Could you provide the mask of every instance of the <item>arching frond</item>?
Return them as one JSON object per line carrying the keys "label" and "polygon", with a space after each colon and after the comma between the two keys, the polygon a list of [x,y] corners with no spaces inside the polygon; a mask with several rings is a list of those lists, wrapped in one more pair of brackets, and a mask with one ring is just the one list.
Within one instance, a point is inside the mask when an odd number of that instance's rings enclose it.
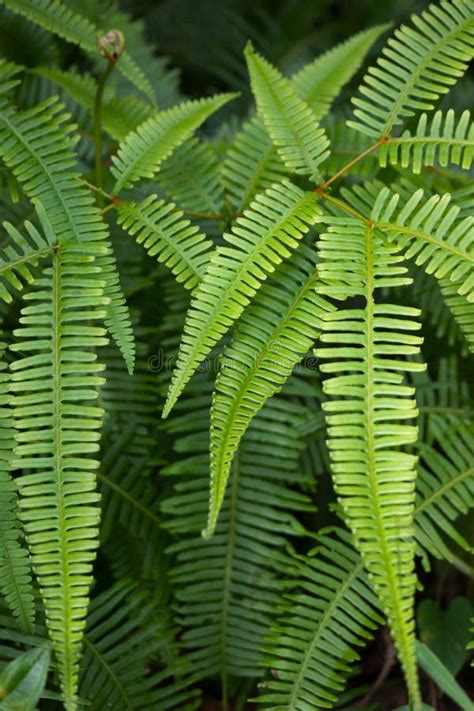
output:
{"label": "arching frond", "polygon": [[[20,14],[39,25],[68,41],[74,43],[93,56],[97,55],[96,39],[102,32],[87,18],[74,12],[59,0],[1,0],[1,3],[12,11]],[[128,53],[124,52],[117,64],[118,70],[154,102],[154,95],[152,87],[142,71]]]}
{"label": "arching frond", "polygon": [[211,98],[185,102],[165,111],[159,112],[141,124],[125,138],[119,146],[117,154],[113,156],[111,170],[116,180],[114,188],[114,194],[118,194],[122,189],[130,187],[138,180],[142,178],[152,178],[158,171],[161,163],[182,143],[212,114],[236,96],[235,94],[222,94]]}
{"label": "arching frond", "polygon": [[18,440],[11,466],[25,471],[17,480],[20,493],[19,505],[34,569],[39,581],[46,613],[48,629],[56,656],[62,692],[67,711],[74,711],[76,707],[79,662],[93,562],[98,541],[99,512],[94,471],[96,462],[93,456],[97,449],[102,410],[87,403],[97,398],[97,387],[102,381],[99,373],[102,369],[91,349],[106,343],[104,329],[87,324],[88,320],[105,317],[103,290],[99,269],[91,264],[92,244],[86,252],[78,245],[63,245],[54,252],[52,265],[37,282],[38,289],[25,296],[29,303],[22,311],[21,326],[15,333],[16,341],[10,348],[21,356],[12,363],[13,416]]}
{"label": "arching frond", "polygon": [[233,457],[246,430],[253,418],[269,398],[279,391],[291,374],[294,367],[309,350],[319,334],[321,315],[331,309],[330,305],[314,292],[317,280],[315,253],[303,244],[289,261],[276,272],[274,282],[265,285],[259,292],[251,307],[246,311],[238,325],[233,340],[225,350],[216,384],[211,413],[211,484],[209,517],[206,535],[212,534],[224,495]]}
{"label": "arching frond", "polygon": [[329,110],[333,101],[339,93],[341,89],[353,76],[357,72],[370,49],[376,40],[389,29],[390,25],[384,24],[375,26],[355,34],[306,65],[291,77],[292,84],[297,92],[312,109],[317,119],[323,118]]}
{"label": "arching frond", "polygon": [[198,708],[199,702],[196,691],[192,690],[192,679],[183,661],[177,658],[171,659],[167,653],[167,667],[149,672],[147,665],[152,661],[155,668],[157,656],[165,646],[169,632],[157,605],[146,591],[138,589],[131,581],[123,580],[97,596],[91,603],[84,640],[84,652],[80,685],[80,696],[87,700],[91,711],[102,711],[109,708],[115,711],[140,711],[177,709],[187,711]]}
{"label": "arching frond", "polygon": [[178,282],[182,282],[186,288],[193,289],[203,277],[209,258],[212,243],[200,232],[198,227],[183,217],[183,213],[172,203],[168,203],[151,194],[140,203],[126,202],[119,203],[117,207],[119,224],[143,246],[151,257],[155,257],[172,271]]}
{"label": "arching frond", "polygon": [[454,112],[451,108],[445,113],[438,111],[434,114],[429,125],[427,113],[422,114],[414,131],[407,130],[399,137],[392,137],[378,149],[379,164],[384,167],[389,163],[393,165],[399,164],[404,168],[410,167],[415,174],[419,174],[423,166],[432,166],[438,163],[442,168],[451,164],[458,165],[465,169],[470,169],[474,156],[474,126],[469,111],[464,111],[457,120]]}
{"label": "arching frond", "polygon": [[324,131],[320,126],[313,112],[292,86],[291,82],[282,75],[249,45],[245,52],[253,91],[258,111],[277,150],[284,163],[296,173],[310,176],[317,181],[320,175],[318,166],[327,158],[329,141]]}
{"label": "arching frond", "polygon": [[[321,342],[330,345],[316,349],[316,356],[325,360],[320,369],[329,375],[323,386],[330,400],[322,406],[327,414],[330,453],[335,490],[388,620],[414,706],[418,709],[420,702],[414,642],[413,600],[415,587],[413,521],[416,458],[399,448],[417,440],[416,427],[398,422],[416,417],[417,411],[412,388],[403,384],[402,372],[422,370],[423,364],[399,359],[419,353],[421,338],[413,334],[420,326],[413,319],[420,315],[417,309],[376,302],[377,289],[409,283],[395,247],[385,244],[371,224],[364,225],[356,218],[329,218],[329,232],[321,237],[319,251],[322,261],[318,268],[323,285],[317,290],[341,301],[352,295],[360,297],[366,302],[361,308],[346,308],[324,315]],[[375,224],[378,217],[377,204],[372,215]]]}
{"label": "arching frond", "polygon": [[359,90],[360,96],[353,99],[355,120],[349,122],[350,127],[378,139],[391,136],[393,128],[401,124],[406,117],[413,116],[416,111],[432,109],[437,98],[447,92],[465,72],[472,55],[472,34],[474,27],[474,16],[471,0],[445,0],[440,4],[433,4],[419,15],[412,15],[413,27],[403,25],[397,29],[387,43],[375,65],[370,67]]}
{"label": "arching frond", "polygon": [[305,479],[296,465],[302,446],[293,426],[300,410],[289,403],[273,401],[256,417],[246,435],[233,468],[231,481],[214,537],[207,541],[199,535],[207,514],[209,456],[208,452],[210,389],[205,387],[200,373],[197,393],[181,401],[167,426],[177,439],[182,458],[167,468],[167,472],[178,477],[174,495],[163,503],[163,511],[170,516],[168,526],[171,532],[183,538],[169,549],[177,557],[172,576],[178,600],[178,617],[186,629],[181,642],[188,648],[193,670],[198,677],[221,675],[223,699],[228,699],[230,678],[235,677],[255,677],[259,675],[260,647],[269,629],[275,605],[279,598],[277,576],[285,568],[288,537],[304,532],[292,513],[308,507],[308,500],[294,488]]}
{"label": "arching frond", "polygon": [[27,236],[23,236],[10,222],[4,222],[3,226],[10,238],[10,243],[3,249],[3,253],[0,259],[0,297],[8,303],[12,301],[11,290],[18,291],[23,290],[23,282],[30,284],[34,278],[32,267],[36,267],[39,260],[51,255],[56,239],[41,203],[37,203],[36,210],[43,232],[38,231],[29,220],[24,223]]}
{"label": "arching frond", "polygon": [[[21,631],[27,634],[33,633],[34,615],[34,599],[30,567],[27,552],[22,543],[22,531],[18,520],[17,501],[17,491],[10,473],[14,443],[14,431],[10,409],[8,405],[8,385],[9,377],[6,363],[0,361],[0,504],[1,508],[0,525],[0,592],[16,620]],[[3,359],[6,344],[0,342],[0,355]]]}
{"label": "arching frond", "polygon": [[320,213],[313,194],[304,192],[286,181],[258,195],[247,211],[236,221],[231,234],[223,235],[227,246],[218,247],[211,258],[205,274],[197,290],[186,320],[178,359],[168,395],[164,416],[168,414],[196,368],[239,316],[267,277],[283,259],[288,258],[302,236],[318,219]]}

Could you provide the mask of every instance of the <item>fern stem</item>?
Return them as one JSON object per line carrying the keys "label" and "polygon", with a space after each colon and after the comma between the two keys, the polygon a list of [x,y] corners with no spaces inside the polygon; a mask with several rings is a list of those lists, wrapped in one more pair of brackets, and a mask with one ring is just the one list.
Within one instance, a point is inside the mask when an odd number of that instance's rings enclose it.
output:
{"label": "fern stem", "polygon": [[316,190],[318,196],[327,201],[339,207],[356,218],[368,225],[370,224],[370,220],[339,198],[336,198],[327,193],[324,192],[318,188]]}
{"label": "fern stem", "polygon": [[376,150],[382,145],[388,141],[388,138],[384,136],[364,151],[356,156],[332,176],[327,180],[316,188],[316,192],[319,193],[327,188],[340,177],[350,170],[355,165]]}
{"label": "fern stem", "polygon": [[109,59],[105,70],[98,80],[94,104],[94,131],[95,157],[95,171],[96,183],[98,190],[98,203],[102,208],[103,202],[102,188],[103,182],[102,144],[102,107],[103,95],[106,83],[114,68],[116,63],[113,59]]}

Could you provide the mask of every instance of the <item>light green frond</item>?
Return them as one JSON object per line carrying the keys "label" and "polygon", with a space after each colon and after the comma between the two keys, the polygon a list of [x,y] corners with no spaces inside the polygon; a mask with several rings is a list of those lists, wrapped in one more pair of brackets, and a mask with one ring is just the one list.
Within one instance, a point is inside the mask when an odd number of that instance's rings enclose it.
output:
{"label": "light green frond", "polygon": [[222,170],[222,177],[227,196],[235,215],[241,214],[247,207],[256,194],[268,188],[273,184],[281,181],[287,176],[289,171],[278,155],[263,123],[259,116],[255,116],[250,121],[246,122],[227,153]]}
{"label": "light green frond", "polygon": [[438,163],[442,168],[451,164],[458,165],[465,169],[470,169],[474,156],[474,126],[469,111],[464,111],[457,120],[452,108],[445,113],[438,111],[434,114],[429,125],[427,114],[422,114],[414,131],[407,130],[399,137],[391,138],[379,148],[378,154],[380,165],[384,168],[389,162],[392,166],[399,164],[404,168],[410,167],[415,174],[419,174],[423,166],[432,166]]}
{"label": "light green frond", "polygon": [[402,25],[389,40],[376,64],[369,69],[359,90],[359,96],[353,99],[355,120],[348,123],[351,127],[377,139],[391,136],[393,128],[401,124],[405,118],[412,116],[417,112],[431,110],[438,97],[448,92],[453,84],[463,75],[473,54],[472,35],[474,28],[474,16],[472,0],[445,0],[439,4],[433,4],[419,15],[412,15],[413,27]]}
{"label": "light green frond", "polygon": [[183,213],[175,208],[174,204],[159,200],[156,195],[150,195],[140,203],[126,202],[117,205],[119,224],[145,248],[150,256],[165,264],[186,288],[192,289],[201,281],[207,265],[212,244],[189,219],[183,219]]}
{"label": "light green frond", "polygon": [[9,303],[13,300],[10,291],[22,291],[23,283],[30,284],[34,279],[32,268],[37,266],[39,260],[51,255],[56,239],[41,203],[37,203],[36,210],[42,229],[41,234],[29,220],[25,221],[24,225],[27,235],[23,236],[11,223],[7,222],[2,223],[4,228],[10,238],[10,242],[2,251],[0,258],[0,298]]}
{"label": "light green frond", "polygon": [[113,156],[111,170],[116,180],[113,194],[118,194],[122,189],[130,187],[141,178],[152,178],[158,171],[161,163],[182,143],[212,114],[236,96],[235,94],[222,94],[211,98],[185,102],[165,111],[159,112],[147,120],[130,133],[119,146],[117,155]]}
{"label": "light green frond", "polygon": [[[14,12],[18,13],[51,32],[76,45],[93,56],[97,56],[96,38],[103,33],[87,18],[74,12],[59,0],[1,0],[1,3]],[[142,71],[128,53],[124,52],[117,64],[118,70],[138,88],[146,94],[150,100],[154,102],[154,94],[150,83]]]}
{"label": "light green frond", "polygon": [[[327,418],[331,464],[335,489],[347,520],[389,623],[414,708],[421,709],[414,642],[413,602],[415,587],[413,522],[416,457],[400,448],[417,440],[417,427],[399,422],[418,416],[413,388],[403,384],[403,372],[424,369],[421,363],[400,359],[418,354],[421,338],[413,333],[419,329],[417,309],[377,302],[377,289],[410,283],[395,247],[384,242],[371,223],[364,225],[356,218],[328,218],[330,231],[321,237],[318,249],[322,262],[317,268],[324,285],[316,289],[340,301],[354,295],[364,300],[364,305],[325,314],[322,323],[321,347],[316,350],[316,356],[324,361],[320,367],[329,376],[323,386],[330,399],[323,405]],[[375,223],[378,217],[378,204],[371,215]]]}
{"label": "light green frond", "polygon": [[[154,113],[156,113],[156,109],[146,102],[132,96],[114,96],[112,92],[106,90],[102,106],[102,123],[104,130],[117,140],[124,140],[127,134],[150,117]],[[82,107],[92,112],[94,105],[97,83],[89,76],[80,74],[74,71],[66,71],[53,67],[36,67],[30,70],[32,74],[44,77],[58,86],[74,101]]]}
{"label": "light green frond", "polygon": [[203,279],[196,292],[187,316],[179,354],[163,415],[168,414],[196,368],[244,310],[263,282],[276,266],[289,257],[303,235],[319,218],[320,211],[313,194],[304,192],[288,182],[283,182],[258,195],[243,216],[237,219],[231,233],[224,236],[226,244],[217,248],[212,256]]}
{"label": "light green frond", "polygon": [[378,38],[390,28],[389,24],[375,26],[367,30],[358,33],[321,55],[298,71],[291,79],[293,85],[298,94],[303,98],[313,111],[317,119],[323,118],[329,110],[333,101],[339,93],[341,89],[353,76],[359,69],[371,47]]}
{"label": "light green frond", "polygon": [[22,310],[21,325],[14,333],[16,341],[10,348],[20,355],[12,364],[11,389],[17,444],[12,462],[13,468],[25,470],[17,480],[20,495],[19,506],[33,565],[41,589],[49,633],[56,657],[66,711],[75,711],[80,655],[95,553],[98,543],[99,510],[94,469],[98,466],[93,456],[97,452],[102,412],[98,407],[88,403],[97,398],[97,388],[102,382],[100,366],[92,349],[106,343],[104,328],[89,325],[89,320],[104,317],[106,302],[99,270],[91,261],[92,245],[86,251],[80,245],[61,246],[54,252],[52,265],[36,283],[38,288],[24,297],[30,303]]}
{"label": "light green frond", "polygon": [[[199,700],[191,687],[192,680],[184,664],[178,658],[170,659],[168,654],[169,667],[156,670],[156,658],[168,640],[169,632],[160,610],[149,595],[129,581],[123,580],[98,595],[91,603],[84,640],[84,652],[80,685],[81,698],[87,699],[90,711],[103,711],[110,708],[116,711],[167,711],[175,708],[181,711],[191,711],[199,707]],[[153,663],[153,672],[148,667],[149,663]]]}
{"label": "light green frond", "polygon": [[[0,592],[16,620],[21,631],[27,634],[32,634],[34,622],[34,597],[28,553],[22,544],[22,530],[18,520],[17,499],[17,490],[10,473],[14,443],[14,429],[8,401],[8,389],[9,375],[6,371],[7,365],[2,361],[0,365],[0,502],[1,509],[0,524]],[[6,344],[0,342],[0,355],[3,359]]]}
{"label": "light green frond", "polygon": [[167,424],[175,436],[181,458],[166,471],[178,477],[174,495],[163,503],[164,513],[169,515],[168,528],[182,539],[169,549],[177,559],[172,575],[178,598],[178,616],[185,629],[182,642],[188,650],[193,669],[198,677],[221,675],[223,698],[228,700],[231,677],[258,677],[262,642],[269,629],[279,595],[277,577],[286,569],[288,538],[304,531],[292,512],[309,508],[308,499],[296,490],[305,480],[297,465],[302,445],[293,425],[298,421],[300,410],[289,403],[273,401],[257,416],[248,430],[233,468],[231,480],[215,535],[209,540],[202,539],[200,532],[206,517],[208,503],[209,433],[210,388],[205,389],[200,373],[199,390],[179,403],[174,416]]}
{"label": "light green frond", "polygon": [[248,45],[245,52],[251,81],[252,90],[255,97],[258,112],[262,119],[272,140],[284,163],[296,173],[310,176],[317,181],[320,175],[318,166],[327,158],[329,142],[324,131],[320,126],[313,111],[298,94],[289,80]]}
{"label": "light green frond", "polygon": [[183,210],[196,211],[216,217],[223,214],[223,188],[220,178],[220,168],[216,153],[209,143],[199,141],[196,137],[192,137],[176,149],[162,165],[160,171],[160,185],[170,197]]}
{"label": "light green frond", "polygon": [[257,700],[273,711],[306,711],[310,709],[333,708],[339,692],[343,690],[352,665],[359,657],[355,648],[366,644],[382,621],[376,597],[364,573],[360,558],[352,545],[350,535],[343,529],[332,529],[318,535],[316,548],[309,557],[295,558],[291,584],[294,591],[285,597],[285,617],[274,625],[273,632],[267,639],[264,650],[268,656],[267,663],[274,671],[274,678],[264,684],[264,693]]}
{"label": "light green frond", "polygon": [[216,382],[216,387],[211,410],[211,475],[209,516],[206,535],[212,535],[224,496],[232,460],[241,440],[251,421],[268,399],[281,390],[293,369],[314,343],[320,331],[321,314],[333,308],[315,292],[317,280],[315,253],[303,244],[288,262],[276,272],[274,280],[259,291],[257,297],[239,322],[232,341],[225,350]]}

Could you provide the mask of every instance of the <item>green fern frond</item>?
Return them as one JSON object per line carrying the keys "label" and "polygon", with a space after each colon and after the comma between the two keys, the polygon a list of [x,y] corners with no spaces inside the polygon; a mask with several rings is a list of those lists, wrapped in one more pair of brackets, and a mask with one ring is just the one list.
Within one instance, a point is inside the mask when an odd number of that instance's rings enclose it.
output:
{"label": "green fern frond", "polygon": [[[411,356],[418,353],[421,337],[411,334],[420,327],[413,319],[420,315],[417,309],[376,302],[374,295],[377,289],[410,283],[396,248],[384,243],[371,223],[364,225],[356,218],[329,218],[329,232],[322,236],[318,248],[322,261],[318,268],[323,285],[316,290],[342,301],[351,296],[361,297],[366,303],[360,308],[346,308],[324,316],[321,342],[331,346],[318,348],[315,355],[327,361],[321,365],[321,371],[332,375],[324,382],[324,390],[331,399],[322,406],[327,414],[330,452],[335,490],[388,620],[414,706],[420,709],[420,700],[414,644],[414,623],[412,607],[415,587],[413,521],[416,458],[398,448],[417,440],[417,427],[396,422],[417,417],[413,388],[403,385],[402,372],[424,369],[421,363],[400,360],[400,356]],[[375,204],[372,216],[377,223],[379,204]]]}
{"label": "green fern frond", "polygon": [[92,455],[97,451],[102,412],[99,408],[85,403],[95,399],[102,379],[98,374],[102,369],[91,349],[106,343],[104,328],[88,325],[88,320],[105,317],[103,289],[99,268],[91,264],[92,244],[86,251],[79,245],[63,245],[54,252],[52,265],[37,282],[37,289],[24,296],[31,303],[22,310],[21,327],[14,332],[17,341],[10,348],[22,355],[11,364],[14,421],[17,431],[17,444],[12,462],[14,468],[26,470],[17,480],[20,496],[19,505],[34,569],[39,581],[46,613],[48,629],[56,656],[62,692],[67,711],[76,710],[78,674],[89,587],[92,581],[92,566],[98,541],[99,512],[94,470],[97,464]]}
{"label": "green fern frond", "polygon": [[308,64],[291,77],[292,84],[297,92],[311,108],[317,119],[323,118],[329,110],[333,101],[339,93],[342,87],[347,84],[360,67],[370,49],[376,40],[389,29],[390,24],[381,24],[356,34],[324,53]]}
{"label": "green fern frond", "polygon": [[35,279],[31,267],[36,267],[39,260],[51,254],[56,241],[55,236],[41,204],[37,203],[35,207],[42,229],[41,234],[30,221],[25,221],[24,225],[28,237],[23,236],[10,222],[4,222],[3,226],[10,238],[10,244],[3,248],[3,253],[0,259],[0,298],[9,303],[13,300],[10,290],[19,291],[23,290],[23,282],[29,284]]}
{"label": "green fern frond", "polygon": [[24,68],[6,60],[4,58],[0,58],[0,96],[7,94],[14,88],[20,84],[21,80],[16,76],[21,73]]}
{"label": "green fern frond", "polygon": [[161,163],[182,143],[212,114],[236,96],[235,94],[222,94],[212,98],[185,102],[175,107],[158,113],[150,118],[129,134],[119,146],[117,154],[112,157],[111,171],[116,179],[113,194],[118,194],[122,189],[130,187],[141,178],[152,178],[158,171]]}
{"label": "green fern frond", "polygon": [[150,195],[140,203],[120,202],[117,207],[119,224],[145,248],[150,256],[165,264],[175,276],[177,281],[182,283],[188,289],[192,289],[201,281],[207,266],[212,243],[188,219],[184,219],[181,211],[176,209],[174,204],[159,200],[156,195]]}
{"label": "green fern frond", "polygon": [[[77,45],[93,56],[97,56],[96,38],[102,33],[89,19],[74,12],[59,0],[1,0],[1,3],[14,12],[20,14],[38,25],[72,43]],[[117,68],[126,78],[147,95],[150,100],[154,102],[154,93],[150,83],[142,71],[128,53],[124,52],[117,64]]]}
{"label": "green fern frond", "polygon": [[284,163],[297,174],[308,175],[315,180],[320,179],[319,165],[327,158],[329,142],[324,130],[320,126],[312,110],[298,94],[289,80],[282,75],[269,63],[253,50],[249,44],[245,51],[251,82],[252,90],[255,97],[258,112],[264,122],[270,137]]}
{"label": "green fern frond", "polygon": [[[0,361],[0,500],[2,513],[0,519],[0,591],[16,620],[21,631],[32,635],[35,615],[32,581],[28,554],[21,541],[22,533],[18,519],[17,502],[17,491],[10,474],[12,454],[15,442],[13,424],[8,401],[8,389],[9,375],[6,371],[7,365]],[[0,355],[3,359],[6,344],[0,342]]]}
{"label": "green fern frond", "polygon": [[364,573],[360,557],[353,547],[349,533],[341,529],[332,529],[318,535],[316,548],[309,557],[295,558],[292,586],[296,591],[285,596],[286,615],[275,626],[264,647],[275,678],[265,683],[263,695],[257,700],[273,711],[305,711],[311,708],[332,708],[337,700],[337,694],[344,689],[345,681],[358,654],[354,648],[366,644],[382,621],[376,597]]}
{"label": "green fern frond", "polygon": [[304,192],[288,182],[283,182],[258,195],[243,216],[237,219],[231,234],[225,234],[226,246],[219,246],[212,256],[203,279],[198,288],[187,316],[179,354],[163,415],[167,416],[198,365],[241,314],[268,275],[285,259],[289,257],[303,235],[319,218],[320,211],[313,194]]}
{"label": "green fern frond", "polygon": [[185,630],[182,641],[189,652],[192,667],[198,677],[221,675],[223,698],[227,701],[230,677],[259,677],[260,647],[269,628],[275,604],[279,598],[277,577],[285,567],[287,559],[285,552],[289,537],[304,532],[292,512],[309,508],[308,499],[295,489],[306,480],[296,465],[303,445],[293,426],[301,411],[289,403],[273,401],[257,416],[248,430],[233,468],[232,477],[214,537],[206,541],[199,535],[207,512],[208,493],[210,388],[206,388],[199,374],[199,389],[179,403],[175,414],[167,426],[177,439],[181,459],[167,468],[167,473],[177,476],[174,495],[163,503],[163,511],[170,516],[167,526],[171,532],[183,538],[169,549],[177,558],[171,576],[177,592],[179,619]]}
{"label": "green fern frond", "polygon": [[288,262],[275,273],[274,281],[261,289],[252,305],[244,314],[237,327],[233,340],[225,350],[216,382],[216,387],[211,410],[211,475],[209,516],[206,535],[212,535],[224,496],[232,460],[241,440],[251,421],[267,400],[279,391],[291,374],[294,367],[309,350],[319,334],[321,315],[333,307],[315,293],[317,279],[315,253],[303,244]]}
{"label": "green fern frond", "polygon": [[84,651],[80,687],[81,698],[87,699],[91,711],[102,711],[109,708],[115,711],[150,711],[166,711],[173,709],[190,711],[199,707],[199,700],[191,686],[192,680],[183,664],[176,657],[165,670],[155,670],[150,673],[147,667],[149,661],[156,665],[156,657],[163,647],[164,638],[168,633],[160,615],[160,610],[149,595],[129,581],[122,580],[92,600],[84,640]]}
{"label": "green fern frond", "polygon": [[401,26],[389,40],[375,66],[370,67],[359,90],[360,96],[353,99],[355,120],[347,123],[353,128],[375,138],[390,137],[394,127],[402,123],[404,119],[421,110],[431,110],[437,98],[447,92],[464,73],[472,56],[472,34],[474,27],[473,5],[471,0],[446,0],[440,4],[433,4],[419,15],[412,15],[412,21],[415,27]]}
{"label": "green fern frond", "polygon": [[456,284],[446,280],[440,280],[441,292],[444,298],[447,307],[451,313],[464,337],[468,348],[471,353],[474,353],[474,311],[471,303],[463,296],[458,293]]}
{"label": "green fern frond", "polygon": [[415,174],[419,174],[423,166],[433,166],[437,161],[442,168],[451,164],[460,166],[464,169],[470,169],[474,156],[474,125],[471,120],[469,111],[464,111],[457,121],[454,111],[450,109],[445,113],[438,111],[433,115],[430,125],[428,125],[428,116],[424,112],[420,117],[417,127],[413,132],[407,130],[399,137],[391,138],[379,148],[378,154],[380,165],[384,168],[389,162],[392,166],[399,164],[404,168],[410,167]]}

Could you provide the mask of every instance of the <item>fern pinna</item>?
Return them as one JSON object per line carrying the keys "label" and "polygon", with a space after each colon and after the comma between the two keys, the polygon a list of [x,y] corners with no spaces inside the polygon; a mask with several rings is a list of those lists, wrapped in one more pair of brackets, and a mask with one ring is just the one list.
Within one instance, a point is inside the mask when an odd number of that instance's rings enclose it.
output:
{"label": "fern pinna", "polygon": [[[214,74],[226,91],[216,95],[214,80],[202,99],[184,95],[176,70],[143,39],[144,23],[111,4],[100,9],[78,0],[0,0],[0,130],[2,241],[0,260],[1,365],[0,472],[0,707],[31,709],[197,709],[218,697],[225,711],[251,704],[278,711],[342,707],[382,709],[386,667],[372,685],[358,662],[364,646],[386,622],[386,658],[394,647],[399,662],[386,685],[397,689],[396,704],[422,711],[429,691],[419,664],[453,700],[467,699],[441,649],[431,668],[418,638],[430,645],[416,597],[440,596],[439,569],[469,596],[472,567],[469,527],[474,502],[471,357],[474,340],[474,233],[472,177],[474,129],[467,101],[473,80],[465,73],[473,54],[474,0],[439,0],[394,30],[378,54],[374,46],[392,28],[389,23],[367,28],[315,58],[307,51],[315,35],[311,24],[303,41],[289,45],[290,27],[304,27],[313,10],[297,15],[298,1],[255,16],[255,25],[272,27],[268,42],[235,7],[224,14],[233,29]],[[358,90],[353,76],[368,64]]]}

